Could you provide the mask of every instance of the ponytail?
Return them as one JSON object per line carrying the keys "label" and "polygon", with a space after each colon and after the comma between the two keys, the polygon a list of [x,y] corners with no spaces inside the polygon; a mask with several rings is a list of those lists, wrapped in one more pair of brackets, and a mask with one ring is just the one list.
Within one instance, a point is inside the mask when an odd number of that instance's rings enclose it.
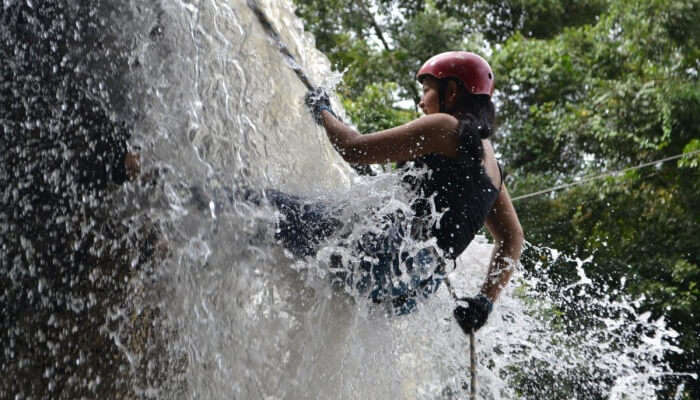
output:
{"label": "ponytail", "polygon": [[440,112],[446,112],[444,102],[447,86],[450,81],[456,82],[459,88],[460,96],[458,101],[460,110],[465,110],[469,118],[467,118],[473,126],[471,130],[478,134],[480,139],[486,139],[491,136],[494,130],[495,120],[495,106],[491,100],[491,96],[484,94],[472,94],[467,91],[459,80],[452,78],[440,79],[438,91],[439,97],[439,108]]}
{"label": "ponytail", "polygon": [[464,108],[469,111],[469,116],[468,120],[472,126],[472,130],[478,135],[480,139],[486,139],[490,137],[495,129],[494,130],[495,120],[495,107],[489,96],[485,95],[476,95],[466,94],[463,101],[465,103]]}
{"label": "ponytail", "polygon": [[483,148],[481,140],[489,138],[492,134],[494,130],[495,120],[495,107],[488,95],[479,95],[465,94],[461,100],[463,109],[469,111],[466,115],[460,122],[461,145],[464,152],[474,160],[480,162],[483,157]]}
{"label": "ponytail", "polygon": [[464,147],[464,151],[474,159],[480,161],[483,157],[483,147],[480,140],[489,138],[495,129],[495,106],[491,100],[491,96],[484,94],[473,94],[467,91],[459,80],[452,78],[439,79],[439,86],[438,90],[439,100],[439,108],[440,112],[446,112],[445,107],[445,95],[449,81],[455,81],[459,89],[458,109],[462,111],[463,116],[460,122],[460,128],[462,139],[461,147]]}

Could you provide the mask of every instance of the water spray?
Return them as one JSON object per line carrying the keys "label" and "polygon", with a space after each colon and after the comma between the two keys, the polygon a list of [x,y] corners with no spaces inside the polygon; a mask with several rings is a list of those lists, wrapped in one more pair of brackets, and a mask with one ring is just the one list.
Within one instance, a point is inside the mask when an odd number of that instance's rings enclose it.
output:
{"label": "water spray", "polygon": [[[276,30],[269,19],[261,9],[256,0],[248,0],[247,3],[249,7],[253,12],[271,40],[279,50],[288,65],[295,73],[308,90],[315,90],[314,86],[309,79],[307,75],[291,53],[286,45],[282,42],[280,34]],[[469,333],[470,345],[470,366],[471,382],[470,386],[471,390],[470,399],[476,400],[476,362],[475,339],[474,330]],[[448,278],[445,279],[449,291],[454,300],[458,300],[456,294]]]}

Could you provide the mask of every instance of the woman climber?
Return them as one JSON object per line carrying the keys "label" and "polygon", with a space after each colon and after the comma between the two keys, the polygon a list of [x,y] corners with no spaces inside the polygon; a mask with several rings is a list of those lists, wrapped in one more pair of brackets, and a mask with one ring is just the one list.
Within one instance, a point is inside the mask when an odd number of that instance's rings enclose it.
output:
{"label": "woman climber", "polygon": [[[459,299],[453,315],[466,333],[479,329],[486,321],[501,290],[508,282],[520,255],[523,238],[523,232],[502,178],[502,174],[489,139],[494,130],[495,108],[491,100],[494,89],[494,76],[489,64],[480,56],[463,50],[439,54],[429,59],[416,74],[423,92],[419,106],[425,115],[406,124],[374,133],[360,134],[337,118],[331,107],[327,93],[321,89],[310,91],[305,98],[316,122],[324,127],[333,146],[347,162],[362,164],[397,162],[410,169],[425,169],[428,173],[407,175],[406,182],[414,199],[409,224],[402,224],[405,218],[393,218],[397,226],[382,235],[368,235],[356,246],[359,251],[371,254],[371,261],[364,261],[359,264],[360,277],[353,280],[341,274],[341,280],[365,292],[376,302],[389,302],[397,313],[411,312],[418,296],[426,296],[434,292],[444,278],[444,267],[447,260],[454,260],[463,252],[479,230],[485,225],[495,242],[486,278],[478,295]],[[323,217],[322,206],[304,205],[299,199],[277,192],[268,192],[268,197],[281,211],[285,218],[280,224],[277,237],[298,255],[314,254],[312,240],[305,240],[309,236],[325,236],[334,231],[340,223]],[[405,238],[421,241],[436,239],[438,251],[423,251],[410,255],[399,250]],[[391,278],[402,273],[401,268],[416,276],[408,280]],[[425,274],[427,264],[432,264],[429,275]]]}

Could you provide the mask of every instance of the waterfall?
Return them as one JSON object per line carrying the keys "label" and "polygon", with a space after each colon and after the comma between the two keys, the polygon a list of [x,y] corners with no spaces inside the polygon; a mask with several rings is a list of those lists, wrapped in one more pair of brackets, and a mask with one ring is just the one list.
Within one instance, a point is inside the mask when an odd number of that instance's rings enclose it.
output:
{"label": "waterfall", "polygon": [[[410,314],[396,318],[355,291],[334,288],[329,282],[329,260],[335,255],[355,257],[343,244],[363,233],[382,229],[379,216],[410,208],[397,173],[388,169],[370,177],[357,175],[336,153],[303,104],[306,88],[244,0],[116,1],[5,1],[2,6],[1,159],[0,257],[3,357],[0,366],[0,397],[9,398],[374,399],[464,399],[469,391],[469,342],[452,318],[453,301],[444,287]],[[674,332],[640,312],[634,299],[593,286],[584,273],[591,260],[568,260],[580,278],[576,285],[560,288],[545,275],[518,271],[496,305],[488,324],[477,333],[479,398],[564,398],[573,391],[581,398],[654,398],[659,378],[672,373],[663,360],[665,352],[679,351],[673,344]],[[314,257],[295,258],[274,239],[279,212],[266,201],[250,202],[241,193],[271,188],[332,206],[343,221],[353,221],[341,237],[329,237]],[[316,85],[333,88],[341,78],[315,46],[287,0],[258,2],[296,62]],[[485,276],[492,246],[479,235],[449,274],[460,295],[475,295]],[[139,154],[140,173],[130,175],[122,162],[126,153]],[[560,309],[575,302],[581,305],[578,320],[560,315]]]}

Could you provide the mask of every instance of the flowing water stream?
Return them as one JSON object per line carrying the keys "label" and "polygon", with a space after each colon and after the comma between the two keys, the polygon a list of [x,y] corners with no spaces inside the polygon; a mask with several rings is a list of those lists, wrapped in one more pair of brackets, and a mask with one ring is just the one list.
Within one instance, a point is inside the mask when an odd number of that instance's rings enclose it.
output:
{"label": "flowing water stream", "polygon": [[[0,398],[375,399],[464,399],[470,393],[468,340],[451,317],[454,303],[444,287],[407,316],[393,317],[354,291],[334,289],[328,279],[331,256],[358,257],[341,244],[365,232],[381,229],[381,216],[410,208],[396,172],[383,172],[371,177],[357,175],[332,149],[323,131],[315,125],[302,101],[306,89],[244,0],[42,2],[4,0],[2,7],[3,109],[2,208],[0,212],[3,324]],[[660,377],[671,373],[662,357],[672,350],[674,334],[660,321],[638,312],[635,300],[594,286],[584,273],[591,260],[569,260],[580,279],[564,288],[542,274],[517,271],[486,326],[477,333],[479,399],[576,398],[654,399]],[[273,239],[279,213],[265,201],[248,202],[240,193],[271,188],[334,205],[342,220],[352,222],[341,237],[330,237],[315,257],[294,258]],[[259,1],[298,64],[315,84],[333,87],[339,80],[286,0]],[[484,277],[492,245],[478,236],[449,275],[461,295],[475,294]],[[135,180],[113,178],[125,151],[139,154],[142,169]]]}

